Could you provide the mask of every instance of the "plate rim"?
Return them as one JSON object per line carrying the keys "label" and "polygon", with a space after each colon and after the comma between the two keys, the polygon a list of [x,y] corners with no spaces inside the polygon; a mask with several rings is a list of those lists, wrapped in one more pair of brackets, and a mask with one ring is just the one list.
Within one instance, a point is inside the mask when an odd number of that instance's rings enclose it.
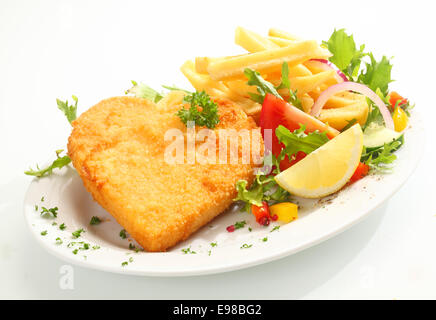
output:
{"label": "plate rim", "polygon": [[[137,268],[124,268],[120,266],[112,265],[105,265],[87,260],[80,259],[75,256],[69,256],[61,253],[54,249],[32,227],[31,222],[26,211],[27,205],[27,200],[31,191],[32,183],[38,179],[32,179],[25,193],[23,203],[23,213],[25,217],[26,223],[32,234],[39,244],[52,255],[63,261],[86,268],[107,272],[119,274],[141,276],[166,277],[179,277],[196,276],[216,274],[239,270],[252,267],[284,258],[319,244],[341,233],[362,221],[383,204],[388,201],[400,188],[404,186],[418,166],[422,159],[426,148],[427,132],[419,112],[413,111],[413,122],[421,123],[417,130],[421,141],[414,162],[403,175],[402,180],[391,189],[385,197],[380,197],[368,207],[360,208],[354,219],[349,219],[340,224],[333,230],[328,229],[317,237],[308,239],[302,242],[298,245],[289,249],[284,247],[277,251],[272,251],[269,253],[260,255],[258,258],[249,258],[247,261],[243,260],[239,262],[224,265],[210,266],[199,268],[192,268],[189,270],[165,270],[161,271],[157,270],[141,270]],[[157,254],[155,253],[144,253],[147,254]]]}

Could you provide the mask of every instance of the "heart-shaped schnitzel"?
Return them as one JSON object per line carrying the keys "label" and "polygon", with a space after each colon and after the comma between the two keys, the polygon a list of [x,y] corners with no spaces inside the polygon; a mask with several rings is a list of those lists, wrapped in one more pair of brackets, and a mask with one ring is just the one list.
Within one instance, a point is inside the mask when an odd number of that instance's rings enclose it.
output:
{"label": "heart-shaped schnitzel", "polygon": [[[104,100],[83,113],[73,124],[74,128],[69,139],[68,152],[74,166],[83,180],[85,186],[97,202],[110,213],[146,251],[164,251],[187,237],[227,208],[236,196],[235,184],[240,178],[252,182],[254,165],[252,159],[245,164],[241,164],[241,160],[236,164],[211,164],[187,163],[169,164],[165,159],[165,151],[171,142],[164,139],[166,132],[171,129],[178,129],[186,139],[187,128],[175,114],[180,109],[183,96],[183,92],[172,92],[157,104],[141,98],[127,97],[117,97]],[[256,130],[258,126],[236,105],[227,101],[216,101],[218,105],[220,121],[214,132],[220,129],[241,129]],[[252,144],[252,138],[239,144],[239,155],[244,144]],[[220,143],[217,137],[216,151]],[[182,158],[186,161],[186,151]],[[257,142],[262,144],[261,138]]]}

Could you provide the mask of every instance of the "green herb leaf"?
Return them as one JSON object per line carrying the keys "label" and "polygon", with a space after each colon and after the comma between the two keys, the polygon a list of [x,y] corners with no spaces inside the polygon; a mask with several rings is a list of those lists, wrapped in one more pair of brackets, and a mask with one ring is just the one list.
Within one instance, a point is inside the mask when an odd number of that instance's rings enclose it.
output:
{"label": "green herb leaf", "polygon": [[247,249],[252,247],[252,244],[248,245],[249,244],[243,244],[241,247],[241,249]]}
{"label": "green herb leaf", "polygon": [[276,90],[284,89],[288,89],[289,95],[289,97],[288,102],[289,102],[294,106],[301,110],[303,110],[302,104],[300,99],[297,96],[297,91],[293,91],[290,86],[289,73],[289,68],[287,62],[282,63],[281,78],[281,83],[276,88]]}
{"label": "green herb leaf", "polygon": [[133,87],[129,89],[124,93],[129,94],[131,94],[139,98],[143,98],[156,103],[160,101],[163,97],[163,95],[143,83],[138,84],[137,82],[132,80]]}
{"label": "green herb leaf", "polygon": [[181,249],[181,251],[185,254],[196,254],[196,252],[191,250],[190,246],[189,248]]}
{"label": "green herb leaf", "polygon": [[64,150],[58,150],[56,151],[57,159],[52,162],[52,164],[45,168],[41,169],[40,169],[37,164],[36,169],[35,171],[31,168],[23,173],[27,175],[35,176],[39,178],[41,177],[50,175],[55,168],[59,168],[59,169],[67,165],[71,162],[71,159],[67,156],[60,157],[60,153]]}
{"label": "green herb leaf", "polygon": [[380,89],[383,96],[387,96],[388,92],[388,86],[391,81],[392,83],[391,75],[392,65],[387,57],[383,56],[381,61],[377,62],[374,57],[372,53],[369,53],[370,63],[366,63],[366,70],[359,75],[358,81],[366,85],[374,91]]}
{"label": "green herb leaf", "polygon": [[51,208],[47,209],[46,207],[41,207],[41,211],[40,215],[45,218],[56,218],[58,213],[58,207]]}
{"label": "green herb leaf", "polygon": [[127,233],[125,229],[122,229],[119,234],[119,235],[122,239],[126,239],[127,237]]}
{"label": "green herb leaf", "polygon": [[[200,92],[195,92],[184,97],[183,101],[190,104],[190,108],[186,110],[183,106],[176,114],[186,126],[191,121],[195,122],[195,125],[201,126],[205,126],[211,129],[215,128],[215,127],[219,122],[218,106],[210,97],[204,90]],[[201,109],[200,111],[199,106]]]}
{"label": "green herb leaf", "polygon": [[168,90],[173,91],[180,91],[184,92],[188,94],[192,94],[193,93],[189,91],[175,86],[172,86],[162,85],[162,87]]}
{"label": "green herb leaf", "polygon": [[353,126],[353,125],[357,123],[357,122],[356,118],[352,118],[354,119],[347,121],[349,120],[345,120],[349,123],[340,131],[343,132],[347,130]]}
{"label": "green herb leaf", "polygon": [[47,230],[45,230],[40,233],[42,236],[48,235],[47,234]]}
{"label": "green herb leaf", "polygon": [[76,119],[77,115],[77,109],[78,99],[74,94],[72,97],[75,102],[75,104],[73,105],[69,105],[67,100],[64,102],[59,99],[56,99],[58,108],[64,113],[66,117],[70,124]]}
{"label": "green herb leaf", "polygon": [[291,160],[291,157],[300,151],[308,154],[317,149],[324,144],[329,141],[329,140],[325,132],[320,133],[319,131],[312,132],[307,134],[303,131],[306,129],[304,125],[301,125],[300,128],[292,132],[284,126],[280,125],[276,129],[275,133],[279,141],[285,145],[283,151]]}
{"label": "green herb leaf", "polygon": [[279,230],[280,226],[276,226],[269,232],[273,232]]}
{"label": "green herb leaf", "polygon": [[95,216],[93,216],[90,221],[90,225],[97,225],[101,223],[102,221],[99,217]]}
{"label": "green herb leaf", "polygon": [[244,220],[245,221],[241,221],[237,222],[234,224],[235,230],[242,228],[246,225],[246,221]]}
{"label": "green herb leaf", "polygon": [[248,68],[247,67],[244,71],[245,76],[248,78],[247,84],[257,87],[258,94],[249,93],[251,99],[257,102],[262,104],[265,97],[266,93],[270,93],[279,98],[282,99],[282,98],[273,85],[269,82],[263,79],[259,72]]}
{"label": "green herb leaf", "polygon": [[388,171],[392,168],[389,165],[393,163],[397,158],[394,152],[401,148],[404,143],[404,136],[402,135],[397,139],[380,147],[374,148],[368,148],[364,150],[361,157],[361,161],[370,166],[371,170],[378,172],[383,172]]}
{"label": "green herb leaf", "polygon": [[323,41],[323,43],[333,55],[329,59],[329,61],[336,65],[341,71],[347,75],[349,79],[353,80],[354,77],[356,77],[360,68],[362,58],[366,55],[363,51],[364,51],[365,45],[360,46],[359,51],[357,48],[354,40],[353,35],[348,35],[345,31],[345,29],[341,29],[339,30],[335,30],[327,42]]}
{"label": "green herb leaf", "polygon": [[66,226],[63,222],[59,227],[60,230],[65,230],[66,228]]}
{"label": "green herb leaf", "polygon": [[74,238],[78,238],[82,235],[80,234],[86,231],[82,228],[77,230],[73,232],[72,233],[72,237]]}

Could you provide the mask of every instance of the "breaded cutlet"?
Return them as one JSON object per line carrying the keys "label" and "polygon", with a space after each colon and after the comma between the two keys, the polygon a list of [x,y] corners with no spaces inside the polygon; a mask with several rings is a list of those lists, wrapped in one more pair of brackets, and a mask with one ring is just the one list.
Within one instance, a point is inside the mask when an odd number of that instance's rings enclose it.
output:
{"label": "breaded cutlet", "polygon": [[[186,135],[186,127],[175,114],[180,109],[183,93],[175,91],[171,93],[157,104],[141,98],[129,97],[116,97],[103,100],[85,112],[72,123],[73,129],[68,141],[68,153],[86,188],[100,205],[109,212],[146,251],[164,251],[190,236],[194,232],[225,210],[236,196],[235,182],[243,178],[250,183],[254,180],[252,160],[249,164],[169,164],[164,161],[164,152],[170,141],[164,142],[164,134],[168,129],[177,128]],[[220,122],[215,129],[257,129],[255,122],[243,112],[241,108],[229,101],[216,101],[219,109]]]}

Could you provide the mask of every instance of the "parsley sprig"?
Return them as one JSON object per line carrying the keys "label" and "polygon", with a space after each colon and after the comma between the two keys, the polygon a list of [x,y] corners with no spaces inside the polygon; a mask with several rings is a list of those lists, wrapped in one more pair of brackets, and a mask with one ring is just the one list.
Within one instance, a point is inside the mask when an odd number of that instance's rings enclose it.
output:
{"label": "parsley sprig", "polygon": [[215,128],[215,127],[219,122],[218,106],[205,91],[199,91],[189,94],[184,97],[183,102],[191,104],[188,109],[182,107],[176,114],[186,126],[189,122],[195,122],[195,125],[201,126],[205,126],[211,129]]}

